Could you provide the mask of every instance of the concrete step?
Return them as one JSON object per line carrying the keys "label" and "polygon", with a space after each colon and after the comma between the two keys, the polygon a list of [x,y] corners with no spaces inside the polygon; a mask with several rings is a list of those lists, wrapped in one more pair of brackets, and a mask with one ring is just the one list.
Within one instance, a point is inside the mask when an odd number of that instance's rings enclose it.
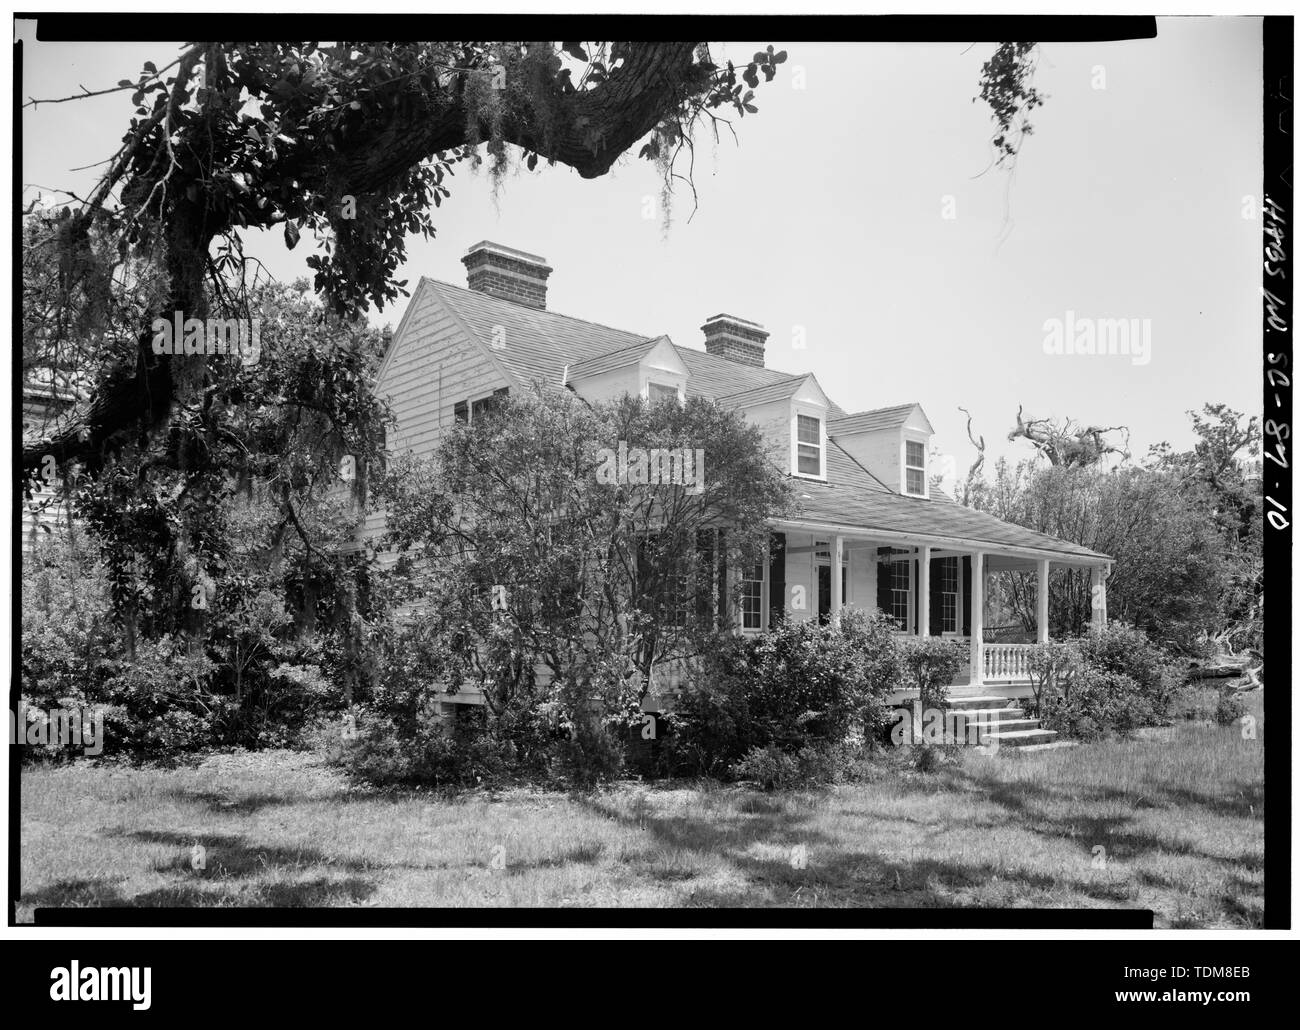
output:
{"label": "concrete step", "polygon": [[999,730],[988,733],[985,738],[990,741],[996,741],[999,747],[1019,747],[1051,743],[1057,735],[1057,731],[1036,728],[1017,730]]}
{"label": "concrete step", "polygon": [[989,732],[1003,733],[1030,730],[1035,730],[1041,728],[1039,719],[1019,718],[997,720],[996,729]]}
{"label": "concrete step", "polygon": [[1010,705],[1010,699],[1004,696],[994,695],[980,695],[982,696],[950,697],[947,704],[948,709],[964,710],[984,708],[985,709],[1006,707]]}
{"label": "concrete step", "polygon": [[1072,740],[1058,740],[1047,743],[1024,745],[1013,749],[1015,753],[1020,754],[1061,749],[1073,747],[1078,745],[1078,741]]}
{"label": "concrete step", "polygon": [[1024,717],[1023,708],[1009,706],[1000,708],[955,709],[950,707],[947,712],[958,714],[968,721],[1004,721],[1010,719],[1019,719]]}

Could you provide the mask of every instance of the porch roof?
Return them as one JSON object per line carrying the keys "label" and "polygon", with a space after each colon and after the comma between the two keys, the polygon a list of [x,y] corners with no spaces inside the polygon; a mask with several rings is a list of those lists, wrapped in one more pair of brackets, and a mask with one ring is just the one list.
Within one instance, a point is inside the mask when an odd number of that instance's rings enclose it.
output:
{"label": "porch roof", "polygon": [[1009,548],[1011,553],[1031,551],[1046,557],[1088,564],[1101,564],[1113,560],[1108,555],[1013,524],[946,499],[928,499],[897,494],[877,483],[834,443],[828,448],[827,462],[831,483],[799,479],[795,481],[796,509],[786,522],[793,524],[810,523],[845,532],[859,531],[869,537],[872,531],[934,541],[959,548],[963,545],[993,552]]}

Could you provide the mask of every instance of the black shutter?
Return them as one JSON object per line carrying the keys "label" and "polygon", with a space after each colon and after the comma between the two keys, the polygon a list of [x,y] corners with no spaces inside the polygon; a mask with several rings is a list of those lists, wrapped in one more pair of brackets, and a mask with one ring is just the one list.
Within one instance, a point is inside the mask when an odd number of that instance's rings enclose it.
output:
{"label": "black shutter", "polygon": [[919,584],[919,559],[911,559],[910,581],[912,604],[912,619],[913,623],[912,630],[913,634],[919,633],[919,609],[920,605]]}
{"label": "black shutter", "polygon": [[930,575],[929,588],[930,592],[929,609],[930,631],[932,636],[940,636],[943,630],[942,621],[943,606],[942,581],[942,570],[945,559],[933,557],[930,561]]}
{"label": "black shutter", "polygon": [[785,558],[786,554],[786,533],[771,533],[769,545],[769,598],[768,627],[773,628],[784,622],[786,614],[785,606],[786,578]]}
{"label": "black shutter", "polygon": [[728,597],[728,568],[726,554],[725,529],[717,529],[717,542],[716,561],[718,572],[717,588],[718,606],[717,613],[719,629],[730,629],[731,625]]}
{"label": "black shutter", "polygon": [[961,557],[962,595],[962,604],[961,625],[963,634],[969,637],[971,630],[971,608],[972,574],[971,557],[967,555]]}
{"label": "black shutter", "polygon": [[[890,564],[880,560],[877,564],[877,606],[887,617],[892,615],[890,584]],[[888,554],[888,548],[878,548],[878,555]]]}
{"label": "black shutter", "polygon": [[696,546],[697,554],[697,565],[695,585],[696,595],[696,617],[701,628],[706,628],[713,605],[713,592],[715,584],[715,548],[714,530],[698,530]]}

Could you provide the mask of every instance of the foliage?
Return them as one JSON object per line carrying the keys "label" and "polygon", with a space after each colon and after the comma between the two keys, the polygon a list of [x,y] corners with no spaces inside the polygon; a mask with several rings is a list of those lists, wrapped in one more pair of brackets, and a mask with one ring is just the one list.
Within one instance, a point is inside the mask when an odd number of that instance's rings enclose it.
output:
{"label": "foliage", "polygon": [[[523,706],[593,748],[614,727],[636,720],[656,666],[697,656],[712,644],[719,622],[731,623],[736,596],[722,612],[715,594],[720,570],[761,560],[768,533],[766,519],[788,504],[789,485],[766,459],[762,436],[736,413],[694,397],[683,407],[630,399],[588,406],[565,392],[501,398],[495,409],[448,433],[432,460],[398,459],[375,494],[388,507],[388,544],[399,554],[393,589],[419,609],[416,629],[430,658],[426,675],[449,692],[471,688],[481,692],[491,719]],[[608,455],[630,448],[685,448],[705,455],[696,484],[608,482]]]}
{"label": "foliage", "polygon": [[1221,725],[1231,725],[1241,720],[1248,710],[1241,696],[1227,687],[1219,691],[1214,713],[1214,720]]}
{"label": "foliage", "polygon": [[992,57],[982,66],[980,98],[989,105],[997,130],[993,143],[999,164],[1016,156],[1025,136],[1032,134],[1032,125],[1028,120],[1029,113],[1043,104],[1045,98],[1031,85],[1036,65],[1035,50],[1037,44],[1030,42],[1007,42],[999,44]]}
{"label": "foliage", "polygon": [[85,637],[76,627],[60,625],[69,612],[53,601],[53,595],[95,585],[95,652],[113,666],[99,676],[82,675],[90,701],[125,705],[132,722],[113,731],[116,745],[147,754],[226,742],[273,746],[294,740],[308,712],[340,703],[356,682],[365,616],[378,599],[370,581],[366,555],[337,553],[358,514],[349,491],[340,489],[339,452],[346,451],[360,472],[350,485],[364,490],[365,468],[375,460],[383,414],[364,388],[381,344],[378,333],[340,325],[304,296],[304,287],[268,286],[261,293],[274,313],[263,328],[261,361],[253,368],[229,361],[190,418],[189,429],[106,458],[92,474],[78,467],[61,471],[78,522],[90,536],[47,541],[24,567],[52,621],[32,632],[24,653],[27,683],[47,695],[64,674],[47,657],[58,652],[49,634]]}
{"label": "foliage", "polygon": [[1114,622],[1102,630],[1095,629],[1086,636],[1062,642],[1035,645],[1030,654],[1031,681],[1035,691],[1030,713],[1041,719],[1044,728],[1058,730],[1065,737],[1093,739],[1109,733],[1125,733],[1139,727],[1168,722],[1173,712],[1182,678],[1182,667],[1139,629]]}
{"label": "foliage", "polygon": [[[1179,652],[1192,653],[1202,648],[1206,631],[1223,617],[1224,592],[1233,574],[1220,537],[1208,515],[1209,499],[1175,475],[1158,469],[1122,468],[1107,472],[1095,466],[1036,466],[1025,461],[1014,468],[999,459],[994,481],[975,493],[973,505],[1002,519],[1113,556],[1115,565],[1107,582],[1108,616],[1134,624]],[[1087,569],[1066,568],[1053,571],[1049,602],[1049,630],[1054,637],[1082,634],[1092,622],[1092,583]],[[1027,633],[1036,628],[1036,579],[1033,573],[1004,573],[1005,602]]]}
{"label": "foliage", "polygon": [[869,740],[886,722],[885,696],[898,687],[901,664],[889,621],[878,612],[843,611],[839,628],[809,621],[788,621],[768,632],[748,638],[719,641],[678,698],[671,717],[672,731],[665,744],[671,770],[718,776],[753,753],[775,749],[795,758],[806,750],[843,745],[859,730]]}
{"label": "foliage", "polygon": [[968,660],[968,652],[962,642],[936,637],[907,639],[902,647],[902,662],[906,685],[919,690],[922,710],[944,710],[947,706],[947,689]]}

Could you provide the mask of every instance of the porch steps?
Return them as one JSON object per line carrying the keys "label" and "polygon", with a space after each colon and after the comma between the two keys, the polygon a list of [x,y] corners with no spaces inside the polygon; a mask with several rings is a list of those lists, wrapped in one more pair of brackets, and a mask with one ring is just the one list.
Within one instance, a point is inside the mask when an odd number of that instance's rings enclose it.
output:
{"label": "porch steps", "polygon": [[1072,740],[1055,740],[1047,743],[1025,745],[1014,749],[1017,754],[1029,753],[1062,749],[1077,746],[1078,741]]}
{"label": "porch steps", "polygon": [[991,709],[999,709],[1013,706],[1007,697],[995,695],[982,695],[980,696],[950,696],[947,704],[948,710]]}
{"label": "porch steps", "polygon": [[1050,747],[1055,743],[1057,731],[1043,729],[1039,720],[1025,717],[1023,710],[1006,697],[987,695],[989,696],[951,698],[948,703],[948,711],[960,713],[968,722],[996,724],[996,728],[981,734],[986,740],[995,741],[998,747],[1021,749]]}
{"label": "porch steps", "polygon": [[985,740],[995,740],[1000,747],[1011,747],[1018,748],[1028,746],[1041,745],[1053,742],[1057,735],[1057,731],[1036,728],[1004,731],[1000,730],[985,734]]}

